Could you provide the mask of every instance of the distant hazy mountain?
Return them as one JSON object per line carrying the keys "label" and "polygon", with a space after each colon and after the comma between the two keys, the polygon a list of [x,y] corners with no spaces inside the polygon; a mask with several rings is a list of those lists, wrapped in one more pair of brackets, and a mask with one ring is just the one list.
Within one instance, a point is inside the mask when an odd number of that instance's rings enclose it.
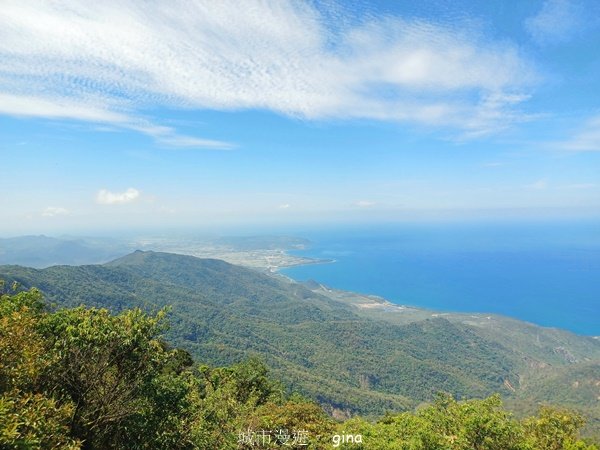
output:
{"label": "distant hazy mountain", "polygon": [[65,238],[57,238],[40,235],[38,236],[23,236],[4,239],[0,238],[0,264],[15,264],[40,268],[59,264],[74,265],[102,263],[123,255],[130,251],[124,246],[112,241],[104,240],[79,238],[75,239]]}
{"label": "distant hazy mountain", "polygon": [[542,401],[556,401],[578,407],[592,418],[592,426],[600,428],[593,420],[600,418],[597,377],[600,364],[600,341],[559,330],[546,329],[512,319],[455,314],[433,317],[430,311],[413,309],[402,317],[388,311],[357,307],[350,295],[325,296],[319,283],[304,286],[220,261],[173,254],[138,251],[104,265],[50,267],[42,270],[15,266],[0,266],[0,279],[40,288],[50,301],[60,306],[88,305],[105,307],[116,310],[138,306],[149,309],[172,305],[171,328],[167,337],[176,345],[188,349],[196,358],[209,364],[230,364],[254,354],[261,355],[287,385],[316,399],[335,415],[346,415],[353,412],[382,414],[386,409],[398,410],[409,408],[430,399],[437,390],[449,392],[458,397],[481,397],[499,391],[518,409],[525,410]]}

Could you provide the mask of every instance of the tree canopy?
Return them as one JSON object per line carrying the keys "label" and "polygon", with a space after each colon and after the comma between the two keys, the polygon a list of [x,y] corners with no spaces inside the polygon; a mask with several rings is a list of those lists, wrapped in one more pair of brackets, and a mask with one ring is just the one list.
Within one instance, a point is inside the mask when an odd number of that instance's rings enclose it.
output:
{"label": "tree canopy", "polygon": [[519,421],[504,409],[499,396],[459,402],[447,395],[440,395],[435,402],[412,412],[387,415],[375,422],[356,417],[343,422],[335,421],[317,404],[285,390],[281,384],[270,376],[264,363],[255,358],[227,367],[211,367],[195,363],[187,352],[172,347],[161,338],[167,327],[166,309],[151,315],[134,308],[115,315],[104,309],[78,307],[48,311],[38,290],[7,290],[2,286],[0,297],[0,449],[192,449],[289,448],[305,449],[356,448],[358,435],[364,449],[533,450],[591,450],[597,448],[578,439],[578,432],[584,422],[582,417],[568,410],[546,407],[537,415]]}

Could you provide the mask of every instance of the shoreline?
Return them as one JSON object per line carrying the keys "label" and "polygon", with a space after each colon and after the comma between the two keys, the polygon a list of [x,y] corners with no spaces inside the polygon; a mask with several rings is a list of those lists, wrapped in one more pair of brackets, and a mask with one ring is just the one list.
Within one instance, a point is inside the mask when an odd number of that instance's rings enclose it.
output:
{"label": "shoreline", "polygon": [[[478,328],[487,328],[509,323],[517,323],[526,326],[549,331],[563,332],[580,337],[584,337],[600,341],[600,335],[580,333],[564,327],[542,324],[530,320],[495,312],[477,311],[457,311],[432,308],[412,304],[396,303],[376,294],[363,293],[339,288],[330,287],[315,279],[300,281],[278,271],[287,267],[281,267],[270,272],[271,275],[284,280],[290,283],[299,284],[306,287],[313,292],[324,296],[332,300],[344,303],[350,307],[379,319],[390,315],[396,318],[401,323],[407,323],[432,318],[444,318],[452,322],[458,322]],[[328,263],[336,262],[336,260],[315,260],[314,262],[300,263],[289,267],[304,265]],[[309,281],[317,285],[312,287],[307,284]]]}
{"label": "shoreline", "polygon": [[[296,257],[304,260],[288,264],[278,265],[272,266],[267,269],[272,273],[279,273],[280,270],[308,265],[330,264],[338,261],[334,259],[318,259],[302,257]],[[297,258],[293,256],[286,253],[286,255],[295,258]]]}

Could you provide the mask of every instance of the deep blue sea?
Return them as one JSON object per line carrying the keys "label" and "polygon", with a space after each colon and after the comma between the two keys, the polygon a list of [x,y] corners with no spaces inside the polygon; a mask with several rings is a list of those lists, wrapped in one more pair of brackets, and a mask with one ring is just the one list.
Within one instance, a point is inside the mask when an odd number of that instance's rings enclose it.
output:
{"label": "deep blue sea", "polygon": [[314,243],[309,249],[292,253],[322,259],[334,259],[334,263],[301,266],[285,269],[282,273],[297,280],[313,279],[331,287],[381,296],[395,303],[441,310],[498,313],[545,326],[564,328],[580,334],[600,335],[600,223],[587,221],[578,223],[480,224],[415,224],[344,227],[301,231],[302,235]]}

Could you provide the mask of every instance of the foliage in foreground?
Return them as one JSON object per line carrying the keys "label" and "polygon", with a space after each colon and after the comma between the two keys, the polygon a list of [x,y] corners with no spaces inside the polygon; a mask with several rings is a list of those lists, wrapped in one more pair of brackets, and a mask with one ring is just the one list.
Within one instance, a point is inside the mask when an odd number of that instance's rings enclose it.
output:
{"label": "foliage in foreground", "polygon": [[107,310],[81,307],[48,313],[38,290],[0,294],[0,449],[223,449],[250,448],[357,448],[359,439],[364,449],[533,450],[589,450],[597,448],[580,441],[576,435],[583,424],[582,418],[570,411],[546,408],[537,416],[518,421],[502,408],[499,397],[461,402],[443,395],[433,404],[412,413],[389,415],[374,423],[358,418],[337,424],[317,405],[296,395],[286,396],[281,385],[270,378],[264,365],[255,359],[223,369],[195,365],[187,352],[171,348],[160,338],[165,329],[164,310],[153,316],[134,309],[113,316]]}
{"label": "foliage in foreground", "polygon": [[[504,410],[499,396],[495,395],[486,399],[458,402],[445,395],[439,395],[434,403],[413,413],[386,416],[374,424],[358,419],[351,419],[341,425],[342,435],[362,435],[363,449],[394,450],[527,450],[541,449],[546,450],[588,450],[597,449],[594,445],[584,443],[577,436],[578,431],[584,422],[581,416],[567,410],[544,407],[537,416],[518,421],[513,418],[510,413]],[[352,448],[351,444],[339,448]]]}

